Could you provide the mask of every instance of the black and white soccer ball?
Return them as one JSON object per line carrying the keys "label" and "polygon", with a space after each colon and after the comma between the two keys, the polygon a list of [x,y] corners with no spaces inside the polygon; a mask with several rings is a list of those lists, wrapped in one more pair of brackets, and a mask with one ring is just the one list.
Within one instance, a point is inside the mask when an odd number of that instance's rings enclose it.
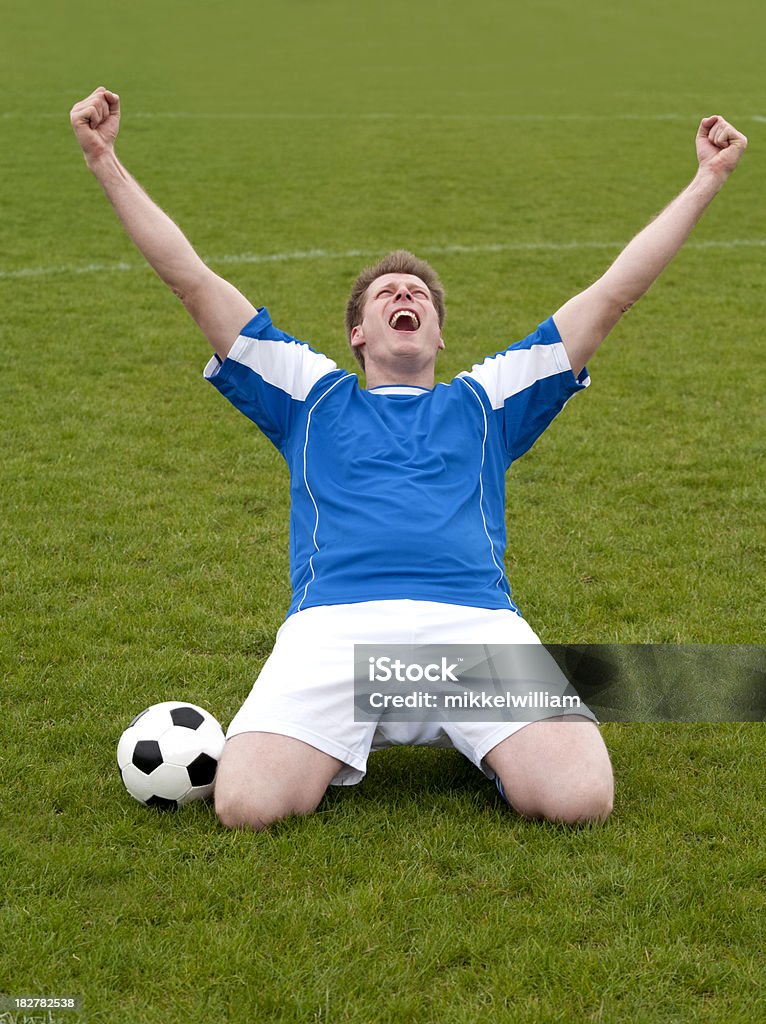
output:
{"label": "black and white soccer ball", "polygon": [[134,718],[120,738],[117,749],[117,760],[123,782],[130,795],[143,804],[170,811],[197,799],[206,799],[212,795],[218,762],[224,746],[225,736],[219,723],[209,712],[193,704],[173,701],[166,701],[149,707]]}

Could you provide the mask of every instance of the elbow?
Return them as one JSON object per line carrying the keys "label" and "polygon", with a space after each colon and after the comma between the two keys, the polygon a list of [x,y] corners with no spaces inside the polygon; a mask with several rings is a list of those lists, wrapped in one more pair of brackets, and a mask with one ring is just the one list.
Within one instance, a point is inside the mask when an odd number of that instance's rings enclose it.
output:
{"label": "elbow", "polygon": [[607,296],[607,300],[604,309],[604,317],[606,321],[611,323],[612,326],[618,322],[622,315],[628,311],[633,306],[637,300],[637,296],[631,293],[624,291],[615,291]]}
{"label": "elbow", "polygon": [[601,315],[605,323],[614,326],[623,314],[627,312],[640,297],[642,293],[632,286],[632,282],[621,282],[612,280],[607,274],[592,287],[594,296],[598,299]]}
{"label": "elbow", "polygon": [[169,283],[170,290],[181,302],[187,311],[196,319],[201,305],[202,281],[196,278],[189,278],[182,280],[177,279]]}
{"label": "elbow", "polygon": [[172,292],[181,302],[189,315],[196,320],[197,318],[197,304],[195,303],[193,291],[180,285],[171,285],[170,288]]}
{"label": "elbow", "polygon": [[188,307],[189,303],[193,301],[196,289],[194,279],[189,279],[175,278],[167,282],[169,287],[172,292],[184,305]]}

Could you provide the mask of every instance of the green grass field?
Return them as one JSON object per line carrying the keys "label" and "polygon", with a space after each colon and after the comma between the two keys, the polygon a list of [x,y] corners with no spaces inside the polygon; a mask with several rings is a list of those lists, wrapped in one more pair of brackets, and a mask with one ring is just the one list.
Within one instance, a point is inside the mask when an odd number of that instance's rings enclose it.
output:
{"label": "green grass field", "polygon": [[595,0],[364,5],[320,0],[26,4],[15,1],[4,10],[0,58],[2,382],[0,828],[0,994],[83,997],[82,1013],[0,1014],[0,1020],[158,1024],[228,1020],[337,1024],[602,1022],[751,1024],[766,1019],[764,733],[762,723],[604,725],[618,780],[615,813],[605,828],[571,830],[514,818],[479,773],[453,752],[402,748],[375,756],[362,786],[330,793],[317,814],[257,835],[225,832],[207,805],[164,816],[148,812],[125,795],[115,767],[116,740],[134,713],[159,700],[183,699],[207,706],[226,726],[268,654],[288,604],[288,480],[279,454],[201,378],[208,346],[178,302],[143,265],[85,167],[67,121],[70,106],[101,83],[122,95],[121,158],[209,261],[287,330],[354,369],[343,331],[344,299],[359,268],[398,245],[434,261],[449,292],[442,380],[522,336],[602,272],[627,241],[687,183],[695,168],[693,138],[701,116],[721,112],[750,137],[748,154],[681,254],[590,363],[593,383],[509,474],[507,562],[515,600],[546,643],[761,643],[766,612],[763,369],[764,150],[763,7],[754,0],[606,5]]}

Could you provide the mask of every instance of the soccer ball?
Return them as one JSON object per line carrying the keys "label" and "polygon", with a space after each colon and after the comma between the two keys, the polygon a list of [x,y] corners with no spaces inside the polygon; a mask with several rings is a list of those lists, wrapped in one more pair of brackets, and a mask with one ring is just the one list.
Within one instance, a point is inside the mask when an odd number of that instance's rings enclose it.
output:
{"label": "soccer ball", "polygon": [[175,809],[194,800],[208,798],[213,792],[215,775],[225,739],[221,726],[210,713],[195,705],[173,701],[166,701],[152,706],[135,717],[121,736],[117,749],[117,760],[123,782],[130,795],[143,804],[165,810]]}

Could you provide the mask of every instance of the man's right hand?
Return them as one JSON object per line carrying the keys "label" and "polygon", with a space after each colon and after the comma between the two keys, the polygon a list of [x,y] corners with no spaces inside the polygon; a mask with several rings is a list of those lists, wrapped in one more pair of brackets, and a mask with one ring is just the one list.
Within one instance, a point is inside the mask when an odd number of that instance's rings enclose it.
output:
{"label": "man's right hand", "polygon": [[113,151],[116,137],[119,129],[120,114],[119,95],[100,86],[86,98],[74,105],[70,113],[70,122],[86,160],[89,164],[106,153]]}

